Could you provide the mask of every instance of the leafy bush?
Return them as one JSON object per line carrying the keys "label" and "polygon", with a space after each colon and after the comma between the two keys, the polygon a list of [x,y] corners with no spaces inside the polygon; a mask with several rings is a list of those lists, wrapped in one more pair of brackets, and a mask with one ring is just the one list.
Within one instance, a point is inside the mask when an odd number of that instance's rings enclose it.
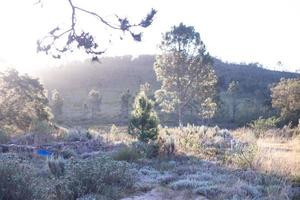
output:
{"label": "leafy bush", "polygon": [[144,92],[140,92],[136,97],[135,100],[133,112],[132,112],[129,124],[129,133],[137,136],[139,140],[146,143],[157,139],[158,131],[159,120],[157,115],[155,111],[153,109],[153,102],[147,98],[146,94]]}
{"label": "leafy bush", "polygon": [[275,117],[272,117],[264,119],[261,116],[259,119],[252,121],[249,125],[250,127],[254,129],[256,136],[259,137],[267,130],[272,128],[276,128],[276,126],[279,121],[279,119]]}
{"label": "leafy bush", "polygon": [[68,158],[75,157],[76,156],[76,152],[74,150],[70,149],[65,149],[60,152],[61,156],[65,159],[70,159]]}
{"label": "leafy bush", "polygon": [[65,162],[60,158],[57,159],[51,158],[47,160],[47,163],[51,173],[56,177],[60,177],[60,176],[64,175],[65,171]]}
{"label": "leafy bush", "polygon": [[110,129],[110,134],[118,134],[119,132],[119,131],[116,125],[113,124]]}
{"label": "leafy bush", "polygon": [[66,141],[74,142],[75,141],[85,141],[91,139],[92,137],[91,133],[88,131],[83,129],[79,129],[73,128],[75,129],[69,129],[66,134],[65,134],[63,139]]}
{"label": "leafy bush", "polygon": [[33,120],[31,124],[30,123],[29,131],[33,134],[34,138],[34,143],[39,144],[48,142],[53,139],[54,128],[49,122],[44,120],[45,121],[39,120]]}
{"label": "leafy bush", "polygon": [[1,160],[0,169],[0,200],[30,200],[34,199],[33,185],[31,184],[33,173],[30,169],[30,168],[20,164],[16,161],[7,161]]}
{"label": "leafy bush", "polygon": [[142,153],[144,157],[149,158],[154,158],[158,156],[159,155],[160,147],[158,143],[154,142],[146,143],[141,142],[137,142],[132,145],[138,150],[138,151]]}
{"label": "leafy bush", "polygon": [[241,147],[239,148],[241,149],[237,149],[236,152],[231,155],[229,159],[230,161],[231,162],[239,167],[244,168],[253,168],[253,164],[256,154],[257,156],[258,149],[257,145],[252,144],[252,145]]}
{"label": "leafy bush", "polygon": [[123,161],[132,162],[142,157],[142,155],[137,151],[139,150],[132,148],[128,147],[124,147],[126,148],[123,148],[113,155],[113,158],[116,160]]}
{"label": "leafy bush", "polygon": [[109,158],[105,157],[98,157],[82,160],[77,160],[71,163],[70,164],[65,176],[63,184],[59,184],[57,187],[56,194],[70,194],[69,199],[75,199],[83,196],[89,194],[98,194],[106,196],[110,199],[114,199],[122,195],[122,191],[123,192],[129,189],[133,186],[133,176],[130,172],[128,163],[113,160]]}

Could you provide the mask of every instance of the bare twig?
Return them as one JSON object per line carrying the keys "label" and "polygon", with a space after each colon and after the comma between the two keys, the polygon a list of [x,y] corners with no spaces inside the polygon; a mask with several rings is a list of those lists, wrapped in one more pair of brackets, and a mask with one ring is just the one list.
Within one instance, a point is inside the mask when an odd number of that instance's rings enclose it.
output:
{"label": "bare twig", "polygon": [[[140,23],[136,24],[132,24],[125,18],[121,18],[116,15],[119,25],[115,25],[109,22],[98,14],[75,5],[72,0],[67,0],[72,10],[71,15],[71,23],[70,28],[66,30],[59,33],[61,31],[59,27],[55,28],[48,33],[48,35],[37,41],[37,51],[39,52],[41,51],[51,55],[55,58],[60,58],[62,53],[69,51],[72,52],[71,44],[76,44],[77,48],[83,48],[86,54],[91,54],[94,56],[91,60],[98,60],[97,56],[105,52],[106,51],[98,51],[99,46],[95,40],[93,35],[88,32],[82,31],[81,33],[77,33],[76,30],[77,21],[76,16],[78,10],[92,16],[96,17],[101,23],[107,26],[112,29],[121,31],[124,33],[129,32],[132,37],[135,41],[141,41],[142,32],[136,33],[131,30],[132,27],[140,27],[145,28],[149,26],[152,22],[156,12],[153,8],[151,11]],[[69,33],[67,40],[62,48],[57,48],[55,43],[68,33]],[[42,2],[40,0],[36,3]]]}

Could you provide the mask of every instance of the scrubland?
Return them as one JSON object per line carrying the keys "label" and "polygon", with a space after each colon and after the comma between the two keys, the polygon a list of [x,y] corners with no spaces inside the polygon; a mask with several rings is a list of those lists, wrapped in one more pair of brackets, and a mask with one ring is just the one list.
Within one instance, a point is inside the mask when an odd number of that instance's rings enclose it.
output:
{"label": "scrubland", "polygon": [[[7,145],[0,148],[4,152],[4,147],[9,147],[9,150],[0,154],[1,163],[0,168],[0,185],[2,189],[0,199],[128,199],[240,199],[299,199],[300,163],[300,135],[284,136],[284,132],[290,134],[289,132],[297,133],[298,129],[271,129],[266,131],[264,135],[258,138],[255,135],[255,130],[248,128],[242,128],[234,130],[221,129],[217,127],[195,126],[190,125],[180,128],[160,128],[158,143],[146,145],[140,142],[133,136],[128,134],[126,128],[113,125],[109,127],[93,127],[88,129],[78,128],[65,129],[61,128],[54,133],[32,134],[5,139]],[[53,154],[47,157],[36,154],[36,148],[46,149]],[[33,149],[30,151],[24,151],[29,148]],[[15,142],[9,145],[9,141]]]}

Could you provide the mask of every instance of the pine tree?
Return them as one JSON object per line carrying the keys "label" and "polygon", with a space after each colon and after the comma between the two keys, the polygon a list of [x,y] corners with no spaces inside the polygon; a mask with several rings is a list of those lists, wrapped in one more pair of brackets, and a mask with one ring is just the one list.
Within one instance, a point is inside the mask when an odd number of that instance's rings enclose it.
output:
{"label": "pine tree", "polygon": [[161,53],[156,58],[154,68],[157,78],[161,83],[161,88],[155,92],[155,97],[164,112],[177,112],[178,118],[178,123],[181,127],[184,112],[192,101],[197,103],[198,113],[202,118],[210,118],[215,114],[216,104],[214,101],[216,90],[217,77],[212,67],[213,63],[212,57],[208,53],[199,33],[195,31],[194,27],[185,25],[181,23],[179,26],[174,26],[171,31],[164,34],[160,47]]}
{"label": "pine tree", "polygon": [[129,133],[137,136],[140,141],[148,143],[148,142],[152,140],[152,141],[157,139],[158,131],[159,120],[157,115],[153,108],[154,104],[151,100],[149,100],[145,93],[146,92],[141,91],[136,97],[135,99],[133,111],[132,111],[130,120],[129,125]]}

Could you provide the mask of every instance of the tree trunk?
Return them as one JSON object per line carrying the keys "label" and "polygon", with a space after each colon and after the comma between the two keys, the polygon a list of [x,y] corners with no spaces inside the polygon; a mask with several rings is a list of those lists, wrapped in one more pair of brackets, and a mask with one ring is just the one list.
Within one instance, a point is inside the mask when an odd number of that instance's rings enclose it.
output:
{"label": "tree trunk", "polygon": [[232,122],[235,123],[236,113],[237,108],[237,104],[235,98],[233,100],[233,105],[232,110],[233,108],[232,113]]}
{"label": "tree trunk", "polygon": [[178,125],[181,129],[182,125],[182,110],[180,104],[178,107]]}

